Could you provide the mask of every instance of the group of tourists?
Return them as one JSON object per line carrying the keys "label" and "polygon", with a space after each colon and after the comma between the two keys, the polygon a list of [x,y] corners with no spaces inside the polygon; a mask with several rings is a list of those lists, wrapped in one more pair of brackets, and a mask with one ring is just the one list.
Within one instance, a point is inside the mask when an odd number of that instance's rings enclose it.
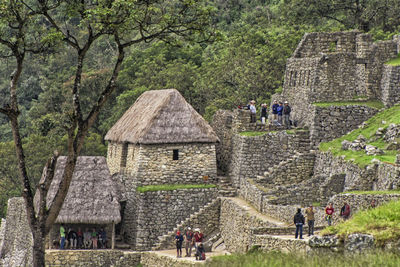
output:
{"label": "group of tourists", "polygon": [[96,249],[101,248],[103,249],[107,248],[107,237],[106,232],[102,227],[97,231],[95,227],[90,231],[87,227],[83,233],[80,226],[76,232],[73,228],[69,228],[67,233],[64,225],[60,225],[60,249]]}
{"label": "group of tourists", "polygon": [[[298,208],[293,220],[294,224],[296,227],[295,238],[303,239],[303,226],[305,223],[305,218],[301,212],[301,208]],[[314,235],[315,212],[312,204],[305,210],[305,213],[307,218],[308,230],[308,236]],[[325,210],[325,219],[330,227],[332,224],[332,219],[334,212],[333,204],[329,203]],[[341,209],[340,214],[343,220],[347,220],[350,216],[351,210],[349,205],[346,201]],[[375,207],[375,201],[371,202],[371,206]]]}
{"label": "group of tourists", "polygon": [[179,230],[176,232],[175,239],[177,251],[177,258],[183,257],[182,256],[182,247],[184,242],[185,246],[186,253],[185,257],[191,257],[193,247],[195,250],[195,254],[196,260],[205,260],[206,258],[205,253],[205,249],[203,245],[204,234],[203,234],[199,228],[194,229],[194,231],[189,227],[188,226],[183,235]]}
{"label": "group of tourists", "polygon": [[[292,124],[293,124],[291,120],[290,119],[291,107],[290,107],[288,102],[287,101],[283,102],[278,102],[276,99],[273,103],[272,107],[273,121],[274,124],[279,126],[283,125],[288,129],[290,129]],[[257,110],[255,105],[257,101],[253,100],[252,99],[247,107],[250,111],[250,122],[252,123],[256,123],[256,114]],[[262,124],[265,124],[268,118],[268,105],[264,103],[261,105],[260,120]]]}

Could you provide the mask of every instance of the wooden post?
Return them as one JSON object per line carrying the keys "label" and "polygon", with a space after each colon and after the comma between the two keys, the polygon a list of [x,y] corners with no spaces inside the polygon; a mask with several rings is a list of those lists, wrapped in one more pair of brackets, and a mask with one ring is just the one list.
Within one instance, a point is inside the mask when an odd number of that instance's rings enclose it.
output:
{"label": "wooden post", "polygon": [[111,249],[114,249],[115,247],[115,224],[116,223],[112,222],[112,244]]}

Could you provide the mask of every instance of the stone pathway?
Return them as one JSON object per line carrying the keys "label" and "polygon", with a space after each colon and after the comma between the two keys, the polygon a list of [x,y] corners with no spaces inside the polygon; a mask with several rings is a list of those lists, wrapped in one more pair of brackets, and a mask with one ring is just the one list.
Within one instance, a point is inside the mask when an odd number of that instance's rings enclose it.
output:
{"label": "stone pathway", "polygon": [[[205,261],[196,261],[195,256],[189,257],[176,258],[176,250],[172,249],[174,250],[167,250],[155,251],[151,251],[151,253],[154,253],[160,256],[167,256],[176,260],[183,262],[188,262],[205,263]],[[211,252],[207,252],[206,254],[206,257],[207,259],[215,256],[225,255],[229,255],[230,253],[226,251],[215,251]],[[185,254],[184,250],[183,252],[183,256]]]}
{"label": "stone pathway", "polygon": [[287,223],[280,221],[274,218],[267,215],[263,214],[258,211],[247,202],[244,200],[240,198],[234,197],[235,198],[230,197],[232,198],[227,198],[233,200],[235,203],[245,209],[249,214],[258,218],[264,221],[268,221],[278,226],[285,227],[289,226]]}

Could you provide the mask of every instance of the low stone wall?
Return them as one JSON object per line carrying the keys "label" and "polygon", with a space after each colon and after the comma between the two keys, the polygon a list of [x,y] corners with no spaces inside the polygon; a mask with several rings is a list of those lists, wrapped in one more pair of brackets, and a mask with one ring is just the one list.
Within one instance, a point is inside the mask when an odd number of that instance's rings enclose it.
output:
{"label": "low stone wall", "polygon": [[373,182],[372,186],[373,190],[391,190],[400,189],[400,179],[399,181],[400,173],[400,167],[398,164],[394,164],[384,163],[381,162],[377,164],[376,173],[376,178]]}
{"label": "low stone wall", "polygon": [[140,264],[141,258],[141,252],[129,252],[117,250],[81,250],[83,251],[75,250],[46,250],[46,266],[57,267],[67,266],[82,267],[107,267],[111,266],[118,267],[127,267],[136,266]]}
{"label": "low stone wall", "polygon": [[331,141],[332,140],[346,134],[355,129],[365,121],[376,114],[380,110],[359,104],[361,105],[334,106],[324,107],[313,106],[313,121],[310,127],[311,138],[314,145],[317,145],[321,142]]}
{"label": "low stone wall", "polygon": [[308,241],[304,240],[289,239],[285,238],[281,238],[276,236],[266,235],[254,235],[251,239],[251,246],[260,246],[262,250],[267,251],[280,251],[284,252],[305,253],[309,250]]}
{"label": "low stone wall", "polygon": [[273,132],[268,132],[264,135],[251,137],[238,135],[234,135],[233,142],[232,161],[229,170],[233,185],[239,187],[241,178],[255,178],[259,175],[263,175],[270,168],[290,158],[299,151],[304,153],[310,151],[310,147],[309,132],[304,130],[297,130],[293,132],[295,133],[283,131]]}
{"label": "low stone wall", "polygon": [[16,197],[8,200],[7,216],[5,226],[2,222],[2,231],[4,231],[4,235],[1,243],[3,243],[0,249],[0,266],[4,267],[25,266],[30,266],[32,262],[32,250],[33,240],[30,228],[28,224],[25,206],[25,200],[21,197]]}
{"label": "low stone wall", "polygon": [[390,107],[399,102],[400,102],[400,66],[396,66],[386,65],[386,63],[383,67],[383,71],[381,83],[382,97],[381,95],[382,101],[386,107]]}
{"label": "low stone wall", "polygon": [[130,236],[136,236],[136,240],[134,240],[134,249],[141,251],[145,250],[149,250],[154,246],[157,241],[157,237],[164,235],[175,228],[179,223],[187,218],[192,214],[198,211],[208,203],[217,198],[218,192],[218,188],[211,188],[207,189],[187,189],[168,191],[160,191],[141,193],[137,193],[136,202],[137,212],[136,225],[130,225],[131,228],[124,230],[132,232]]}
{"label": "low stone wall", "polygon": [[328,202],[332,202],[335,209],[335,215],[333,219],[339,219],[340,210],[346,201],[350,206],[351,210],[351,214],[353,214],[360,210],[367,209],[371,207],[371,201],[375,199],[376,205],[381,205],[387,202],[395,200],[400,200],[400,194],[396,193],[392,194],[356,194],[347,193],[343,194],[339,194],[332,197]]}
{"label": "low stone wall", "polygon": [[263,227],[271,227],[276,226],[269,222],[260,220],[260,219],[253,215],[250,215],[245,207],[237,205],[233,200],[229,199],[222,199],[221,207],[220,220],[220,230],[221,236],[224,240],[226,248],[229,252],[234,252],[241,253],[245,252],[250,248],[252,232],[252,228]]}
{"label": "low stone wall", "polygon": [[175,267],[196,266],[203,266],[205,262],[200,262],[190,261],[188,260],[184,261],[172,258],[172,257],[157,254],[154,252],[146,252],[142,254],[141,263],[141,265],[145,267],[169,267],[173,266]]}
{"label": "low stone wall", "polygon": [[241,181],[240,190],[238,191],[239,195],[240,196],[247,201],[258,210],[261,212],[264,199],[264,196],[267,195],[267,191],[264,189],[254,181],[251,179],[242,179]]}

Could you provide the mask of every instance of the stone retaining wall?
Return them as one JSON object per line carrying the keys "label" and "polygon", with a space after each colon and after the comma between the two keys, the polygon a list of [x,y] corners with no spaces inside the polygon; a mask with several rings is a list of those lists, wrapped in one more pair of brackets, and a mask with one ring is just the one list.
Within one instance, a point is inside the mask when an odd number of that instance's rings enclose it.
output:
{"label": "stone retaining wall", "polygon": [[220,224],[220,230],[221,236],[224,240],[226,248],[229,252],[234,252],[243,253],[250,249],[251,240],[252,232],[252,228],[263,227],[270,227],[277,226],[269,222],[263,221],[254,215],[250,215],[245,207],[237,205],[233,200],[227,199],[222,199],[221,207]]}
{"label": "stone retaining wall", "polygon": [[233,142],[232,161],[229,170],[233,185],[239,187],[241,178],[254,178],[265,173],[270,168],[292,157],[297,151],[304,152],[310,151],[309,131],[297,130],[293,133],[284,131],[272,132],[267,132],[265,135],[252,137],[238,135],[234,135]]}
{"label": "stone retaining wall", "polygon": [[383,67],[383,73],[381,83],[381,88],[382,92],[381,99],[385,106],[386,107],[390,107],[394,105],[395,104],[400,102],[400,66],[396,66],[386,65],[386,63]]}
{"label": "stone retaining wall", "polygon": [[267,251],[276,251],[287,252],[300,253],[305,254],[309,250],[308,241],[304,240],[295,239],[281,238],[276,236],[266,235],[253,235],[251,241],[250,245],[255,246],[260,246],[262,250]]}
{"label": "stone retaining wall", "polygon": [[130,232],[130,236],[136,237],[135,240],[128,240],[129,244],[133,245],[137,251],[149,250],[154,246],[157,241],[157,237],[162,236],[172,230],[182,221],[199,210],[218,196],[218,192],[217,188],[210,188],[208,189],[187,189],[168,191],[160,191],[141,193],[137,193],[136,200],[136,220],[135,224],[131,224],[129,228],[123,230]]}
{"label": "stone retaining wall", "polygon": [[118,267],[127,267],[136,266],[140,264],[141,258],[141,252],[128,252],[117,250],[81,250],[83,251],[75,250],[46,250],[46,266],[57,267],[67,266],[82,267],[107,267],[111,266]]}
{"label": "stone retaining wall", "polygon": [[172,267],[170,266],[176,267],[197,266],[204,266],[203,262],[197,262],[188,260],[184,261],[172,258],[173,257],[161,255],[154,252],[146,252],[142,254],[141,263],[142,267]]}
{"label": "stone retaining wall", "polygon": [[318,145],[321,142],[329,141],[342,136],[355,129],[365,121],[376,114],[380,110],[359,104],[361,105],[334,106],[324,107],[313,106],[313,120],[310,126],[310,133],[314,145]]}

